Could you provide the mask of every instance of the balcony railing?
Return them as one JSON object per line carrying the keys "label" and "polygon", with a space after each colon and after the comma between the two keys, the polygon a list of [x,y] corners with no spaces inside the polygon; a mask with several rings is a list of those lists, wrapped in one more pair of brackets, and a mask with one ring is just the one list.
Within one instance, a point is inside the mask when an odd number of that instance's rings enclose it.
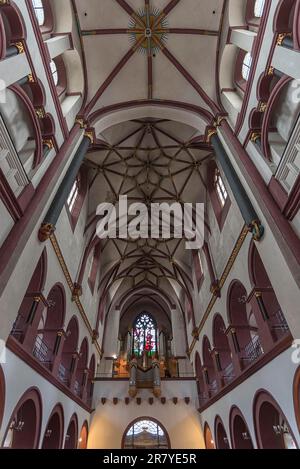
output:
{"label": "balcony railing", "polygon": [[235,378],[234,367],[233,363],[230,363],[223,371],[223,375],[224,383],[227,384],[229,383]]}
{"label": "balcony railing", "polygon": [[254,336],[248,344],[243,348],[241,359],[247,364],[252,362],[258,359],[264,352],[262,346],[260,342],[259,336]]}
{"label": "balcony railing", "polygon": [[37,336],[33,350],[33,355],[43,364],[48,367],[50,367],[51,363],[52,352],[50,348],[48,346],[43,340],[40,336]]}
{"label": "balcony railing", "polygon": [[58,377],[60,381],[66,384],[70,381],[69,380],[70,371],[66,369],[64,365],[62,364],[60,364],[58,370]]}
{"label": "balcony railing", "polygon": [[276,335],[277,339],[281,337],[281,336],[289,331],[289,327],[286,320],[284,315],[281,309],[277,310],[274,314],[270,316],[269,321],[270,326],[275,335]]}
{"label": "balcony railing", "polygon": [[81,387],[80,383],[76,380],[74,384],[74,393],[78,396],[80,396],[81,392]]}
{"label": "balcony railing", "polygon": [[208,388],[211,395],[215,395],[218,391],[217,381],[215,380],[210,383],[209,382]]}

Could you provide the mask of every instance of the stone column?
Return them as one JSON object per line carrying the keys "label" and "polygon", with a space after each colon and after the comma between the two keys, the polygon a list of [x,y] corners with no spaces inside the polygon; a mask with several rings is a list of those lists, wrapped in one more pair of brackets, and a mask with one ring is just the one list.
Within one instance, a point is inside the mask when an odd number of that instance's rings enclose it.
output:
{"label": "stone column", "polygon": [[77,352],[75,352],[72,357],[72,360],[70,370],[70,379],[69,386],[72,391],[74,390],[74,386],[76,378],[77,368],[79,360],[79,353]]}
{"label": "stone column", "polygon": [[63,349],[66,337],[66,334],[64,330],[60,330],[62,331],[58,331],[56,340],[53,353],[54,355],[53,363],[52,368],[52,372],[57,379],[58,376],[58,372],[60,364],[61,364]]}
{"label": "stone column", "polygon": [[211,354],[213,361],[216,379],[217,383],[218,391],[220,391],[224,385],[224,381],[222,375],[222,371],[221,367],[220,362],[219,352],[214,348],[211,352]]}
{"label": "stone column", "polygon": [[56,223],[67,200],[71,191],[85,156],[90,145],[93,140],[93,134],[90,132],[86,132],[84,137],[78,149],[58,190],[45,217],[39,232],[39,241],[44,242],[54,233],[55,229]]}
{"label": "stone column", "polygon": [[231,326],[229,326],[225,333],[227,334],[230,349],[231,351],[231,356],[234,369],[235,377],[239,376],[241,373],[243,368],[242,365],[240,358],[240,349],[237,338],[235,329]]}
{"label": "stone column", "polygon": [[218,136],[216,132],[211,135],[211,141],[217,160],[222,168],[232,192],[234,196],[244,220],[249,229],[252,233],[255,240],[259,241],[262,237],[264,233],[264,229],[248,195],[233,166]]}
{"label": "stone column", "polygon": [[254,289],[252,293],[248,299],[248,303],[250,306],[254,314],[258,329],[258,333],[264,352],[266,352],[272,349],[274,345],[274,339],[268,322],[269,318],[268,313],[265,307],[262,296],[262,292]]}

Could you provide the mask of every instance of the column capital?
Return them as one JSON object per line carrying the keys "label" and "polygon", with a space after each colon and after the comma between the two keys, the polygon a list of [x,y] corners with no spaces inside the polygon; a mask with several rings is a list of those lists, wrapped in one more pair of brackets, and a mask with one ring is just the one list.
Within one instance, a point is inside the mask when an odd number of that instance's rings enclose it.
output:
{"label": "column capital", "polygon": [[72,299],[73,303],[77,299],[83,294],[82,287],[80,284],[76,283],[74,283],[72,294]]}
{"label": "column capital", "polygon": [[50,223],[43,223],[40,228],[39,230],[38,237],[40,242],[44,242],[48,240],[55,231],[55,229],[56,229],[54,225]]}
{"label": "column capital", "polygon": [[249,230],[252,234],[254,240],[256,241],[260,241],[262,238],[264,234],[264,228],[259,220],[254,220],[250,223],[249,228]]}

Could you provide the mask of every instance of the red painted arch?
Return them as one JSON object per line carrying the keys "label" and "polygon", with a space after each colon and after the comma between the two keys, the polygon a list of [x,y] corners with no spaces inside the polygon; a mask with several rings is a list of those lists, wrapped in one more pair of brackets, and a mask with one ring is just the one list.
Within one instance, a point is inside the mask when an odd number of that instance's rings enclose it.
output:
{"label": "red painted arch", "polygon": [[3,445],[11,425],[15,417],[21,411],[22,415],[20,415],[25,424],[22,432],[15,432],[12,442],[12,448],[21,449],[37,449],[39,444],[42,420],[42,399],[39,390],[36,388],[30,388],[22,396],[15,407],[12,413],[1,445]]}
{"label": "red painted arch", "polygon": [[277,402],[269,392],[262,389],[257,392],[254,398],[253,405],[253,415],[256,437],[259,449],[285,449],[285,447],[282,435],[276,435],[273,429],[273,425],[280,424],[280,417],[284,420],[297,447],[297,445],[295,437],[287,420],[281,408]]}
{"label": "red painted arch", "polygon": [[[64,425],[64,415],[63,408],[61,404],[57,404],[52,411],[48,420],[43,439],[42,444],[42,449],[61,449],[63,445]],[[46,436],[48,435],[47,431],[51,431],[51,436]]]}
{"label": "red painted arch", "polygon": [[215,419],[214,427],[215,439],[216,448],[226,450],[230,449],[230,443],[222,420],[218,414]]}
{"label": "red painted arch", "polygon": [[[230,433],[232,445],[232,449],[254,449],[254,447],[249,429],[245,419],[242,413],[238,407],[234,406],[231,409],[229,418],[230,424]],[[242,437],[242,432],[247,432],[249,439],[244,440]]]}
{"label": "red painted arch", "polygon": [[64,449],[75,449],[77,448],[78,440],[78,419],[76,414],[73,414],[73,415],[70,420],[70,422],[68,426],[64,444]]}

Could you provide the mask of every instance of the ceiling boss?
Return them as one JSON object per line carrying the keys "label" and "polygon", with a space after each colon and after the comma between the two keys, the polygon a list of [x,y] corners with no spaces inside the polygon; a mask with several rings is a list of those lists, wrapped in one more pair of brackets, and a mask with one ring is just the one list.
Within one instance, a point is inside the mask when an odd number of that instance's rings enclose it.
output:
{"label": "ceiling boss", "polygon": [[168,22],[164,14],[159,9],[150,7],[149,3],[147,3],[145,8],[140,10],[135,14],[132,17],[129,25],[130,39],[134,44],[138,44],[138,50],[143,53],[154,56],[164,47],[168,37]]}

